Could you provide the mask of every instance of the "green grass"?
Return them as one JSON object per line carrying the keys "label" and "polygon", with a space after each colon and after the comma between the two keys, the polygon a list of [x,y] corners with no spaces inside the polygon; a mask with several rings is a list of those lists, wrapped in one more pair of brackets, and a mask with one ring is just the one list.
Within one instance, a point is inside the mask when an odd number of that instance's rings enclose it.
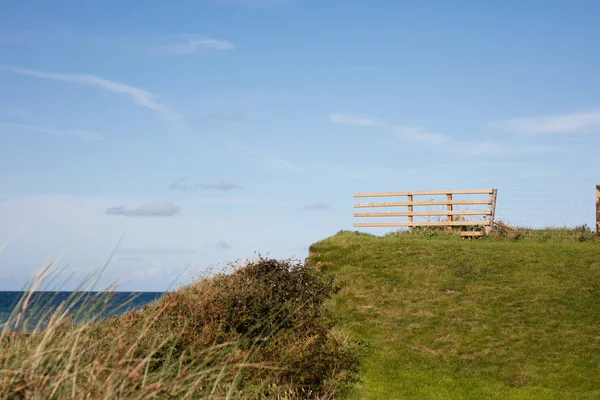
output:
{"label": "green grass", "polygon": [[332,300],[332,307],[342,326],[366,349],[362,360],[361,381],[349,397],[357,399],[600,399],[600,243],[587,228],[582,227],[575,230],[521,230],[515,233],[496,232],[488,237],[470,240],[432,230],[419,231],[415,234],[397,233],[382,237],[346,231],[312,245],[308,262],[336,279],[344,287]]}

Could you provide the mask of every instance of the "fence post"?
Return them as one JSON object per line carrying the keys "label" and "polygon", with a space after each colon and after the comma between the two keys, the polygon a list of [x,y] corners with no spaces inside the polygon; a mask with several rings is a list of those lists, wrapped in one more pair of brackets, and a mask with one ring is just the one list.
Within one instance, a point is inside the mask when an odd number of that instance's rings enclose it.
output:
{"label": "fence post", "polygon": [[[408,202],[412,202],[413,200],[413,195],[408,195],[407,198],[408,198]],[[413,221],[413,216],[409,214],[408,219],[409,223],[412,223]],[[412,205],[408,205],[408,211],[412,213],[413,211],[413,207]],[[409,232],[412,232],[413,228],[412,226],[409,226],[408,229]]]}
{"label": "fence post", "polygon": [[494,222],[497,197],[497,189],[492,189],[492,193],[490,195],[490,215],[489,213],[488,220],[489,224],[485,229],[487,234],[492,230]]}
{"label": "fence post", "polygon": [[596,185],[596,233],[599,238],[600,238],[600,185]]}
{"label": "fence post", "polygon": [[[447,211],[453,211],[453,205],[451,204],[447,204]],[[447,216],[447,220],[451,222],[453,219],[452,213]],[[447,201],[452,201],[452,194],[447,194]],[[448,231],[452,231],[453,229],[453,227],[452,226],[448,226],[447,229]]]}

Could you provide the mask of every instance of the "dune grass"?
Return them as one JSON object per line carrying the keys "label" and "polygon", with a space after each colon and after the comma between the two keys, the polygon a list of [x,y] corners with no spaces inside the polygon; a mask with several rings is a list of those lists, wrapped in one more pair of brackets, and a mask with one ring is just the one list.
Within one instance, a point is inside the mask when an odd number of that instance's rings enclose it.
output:
{"label": "dune grass", "polygon": [[[261,259],[226,274],[217,274],[171,292],[139,309],[99,320],[111,292],[101,292],[81,302],[81,291],[39,320],[46,323],[27,327],[23,318],[31,304],[33,290],[25,295],[0,334],[0,397],[14,399],[80,399],[84,398],[121,399],[223,399],[246,398],[300,399],[305,398],[328,399],[342,393],[355,376],[357,365],[357,348],[336,325],[323,303],[337,291],[331,280],[297,262]],[[69,309],[76,303],[84,314]],[[9,329],[25,329],[29,332],[9,332]]]}
{"label": "dune grass", "polygon": [[336,280],[343,287],[330,303],[343,327],[367,349],[361,368],[361,381],[347,397],[357,399],[600,399],[600,256],[600,243],[586,227],[575,229],[523,230],[511,232],[496,231],[487,237],[471,240],[433,230],[416,230],[414,234],[395,233],[380,237],[357,232],[344,231],[312,245],[308,263]]}

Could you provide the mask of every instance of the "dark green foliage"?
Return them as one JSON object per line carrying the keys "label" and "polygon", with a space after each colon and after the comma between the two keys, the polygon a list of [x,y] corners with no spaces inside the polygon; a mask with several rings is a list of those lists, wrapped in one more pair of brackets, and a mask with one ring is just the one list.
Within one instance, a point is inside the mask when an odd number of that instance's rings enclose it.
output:
{"label": "dark green foliage", "polygon": [[139,309],[98,322],[81,325],[74,322],[72,318],[60,318],[41,331],[28,336],[0,337],[0,392],[11,398],[159,398],[229,398],[328,399],[341,394],[356,379],[358,364],[358,346],[349,341],[344,333],[338,329],[325,304],[338,291],[331,278],[325,278],[321,273],[297,262],[260,259],[229,274],[219,274],[169,293]]}
{"label": "dark green foliage", "polygon": [[[317,271],[297,262],[261,259],[226,275],[218,275],[166,294],[159,300],[138,311],[116,318],[102,325],[102,330],[131,331],[130,341],[137,340],[137,334],[149,315],[159,315],[146,339],[140,343],[135,353],[138,357],[149,352],[162,339],[170,337],[154,356],[152,370],[171,368],[184,357],[191,359],[208,356],[207,350],[221,344],[222,357],[208,357],[207,368],[222,362],[254,364],[260,367],[242,369],[239,386],[270,385],[276,391],[282,388],[319,395],[340,390],[351,380],[358,364],[356,351],[351,344],[340,339],[335,333],[333,319],[323,304],[337,291],[331,278],[325,278]],[[122,344],[126,348],[132,345],[125,340]]]}

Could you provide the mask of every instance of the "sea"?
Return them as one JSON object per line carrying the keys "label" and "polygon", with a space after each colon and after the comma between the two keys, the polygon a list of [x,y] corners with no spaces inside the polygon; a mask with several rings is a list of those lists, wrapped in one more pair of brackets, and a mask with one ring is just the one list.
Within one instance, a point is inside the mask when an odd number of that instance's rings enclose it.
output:
{"label": "sea", "polygon": [[[139,308],[148,303],[158,299],[165,293],[161,292],[102,292],[42,291],[27,292],[21,291],[0,291],[0,330],[9,325],[8,329],[12,331],[31,331],[38,323],[42,326],[46,325],[52,312],[61,304],[70,308],[70,313],[76,321],[82,322],[94,318],[101,319],[120,314],[126,311]],[[27,322],[15,325],[16,318],[10,318],[11,314],[15,314],[22,310],[22,306],[19,306],[19,302],[30,295],[22,320]]]}

